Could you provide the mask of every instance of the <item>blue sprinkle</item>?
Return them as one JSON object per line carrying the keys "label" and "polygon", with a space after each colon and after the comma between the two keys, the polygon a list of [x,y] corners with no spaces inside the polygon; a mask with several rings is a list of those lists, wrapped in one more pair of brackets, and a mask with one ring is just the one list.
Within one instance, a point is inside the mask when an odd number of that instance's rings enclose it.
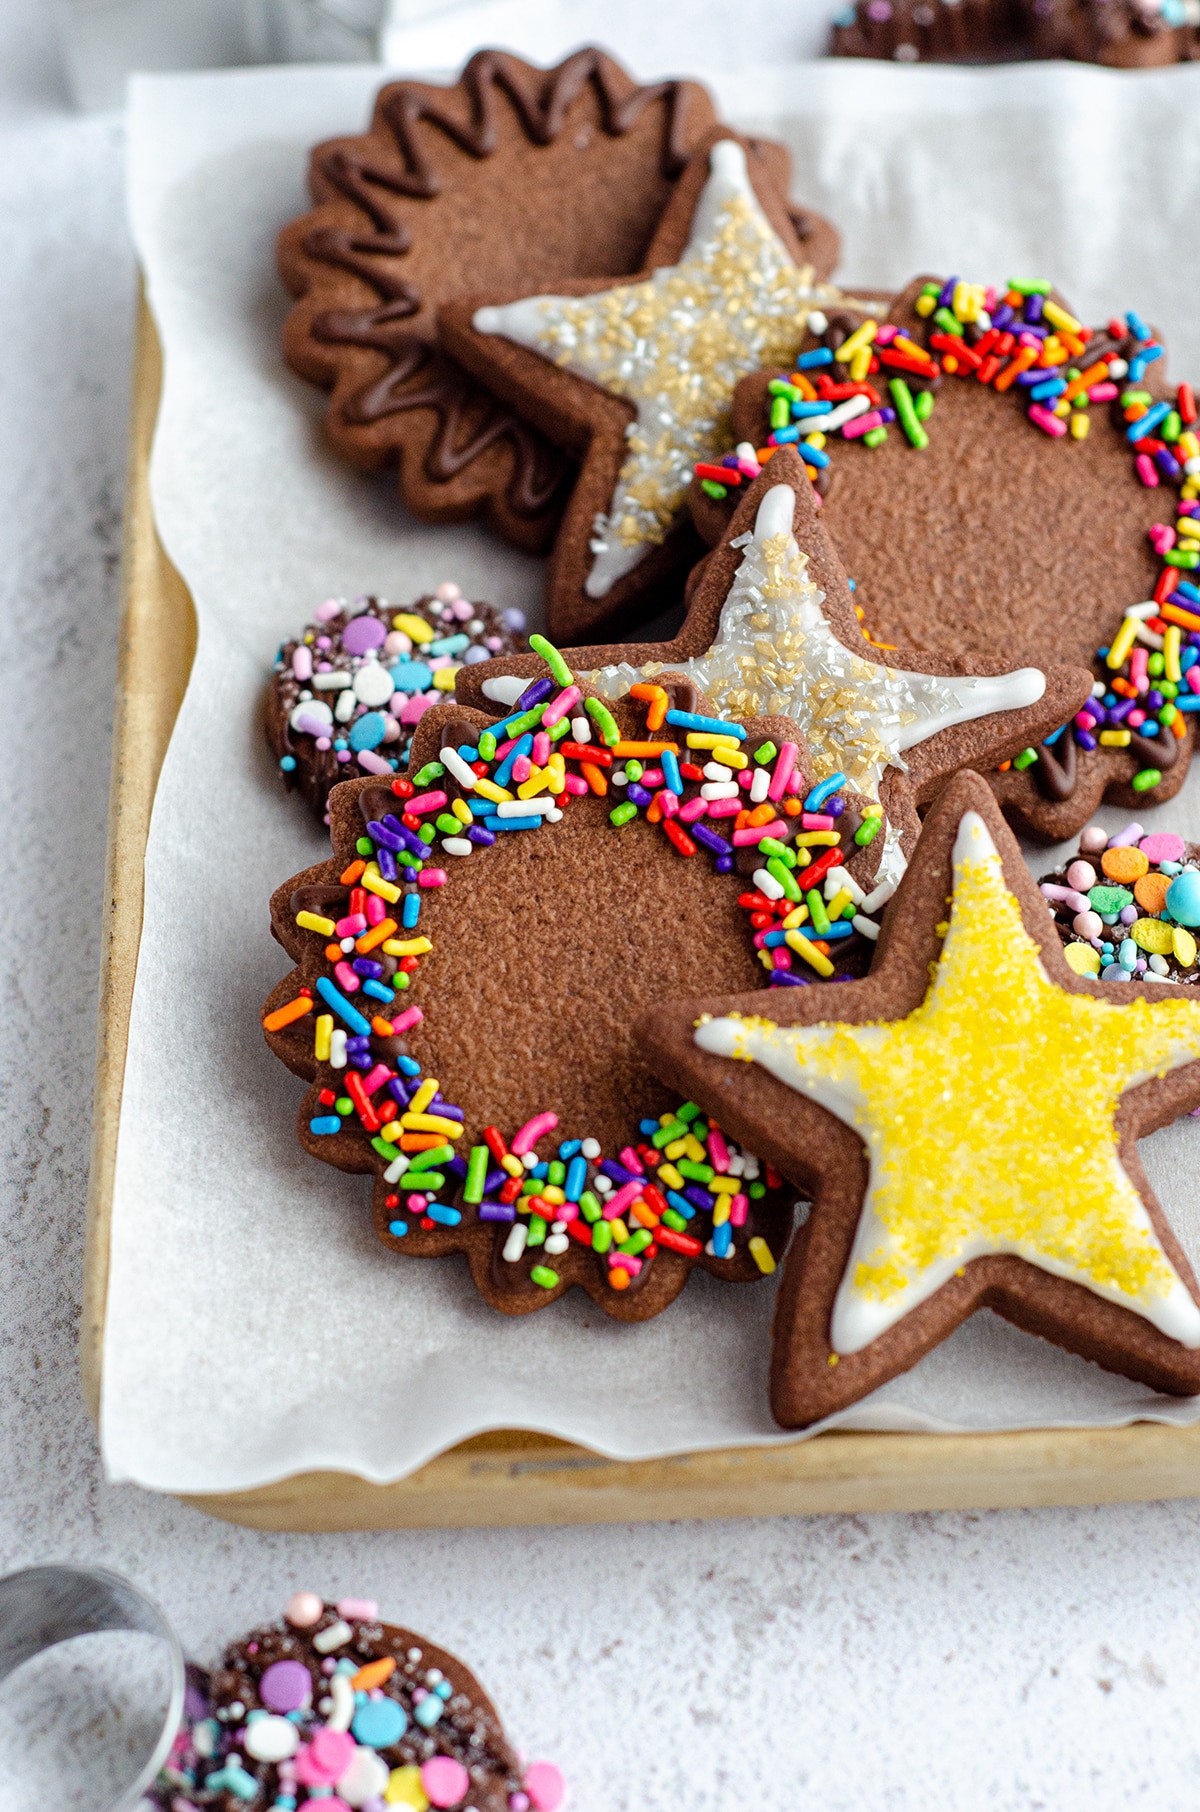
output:
{"label": "blue sprinkle", "polygon": [[391,667],[390,671],[396,690],[411,694],[420,693],[430,688],[432,681],[432,672],[425,662],[401,662]]}
{"label": "blue sprinkle", "polygon": [[395,999],[395,991],[380,981],[370,978],[363,981],[362,986],[362,993],[386,1004],[391,1004]]}
{"label": "blue sprinkle", "polygon": [[335,1134],[341,1130],[341,1119],[336,1114],[318,1116],[310,1121],[309,1131],[316,1136],[322,1136]]}
{"label": "blue sprinkle", "polygon": [[420,896],[416,891],[405,894],[402,905],[402,924],[405,929],[411,929],[415,927],[419,919],[420,907]]}
{"label": "blue sprinkle", "polygon": [[405,1055],[401,1055],[393,1059],[402,1074],[411,1078],[419,1077],[421,1072],[421,1065],[414,1059]]}
{"label": "blue sprinkle", "polygon": [[485,820],[485,828],[495,833],[501,832],[535,830],[542,825],[542,816],[538,814],[531,816],[510,817],[504,818],[488,816]]}
{"label": "blue sprinkle", "polygon": [[369,1037],[371,1030],[369,1021],[359,1013],[327,977],[322,976],[317,979],[316,986],[323,999],[352,1031],[362,1036]]}
{"label": "blue sprinkle", "polygon": [[439,1224],[452,1227],[460,1224],[462,1219],[461,1213],[456,1209],[437,1203],[429,1203],[426,1209],[427,1216]]}
{"label": "blue sprinkle", "polygon": [[[830,466],[830,456],[822,450],[805,444],[803,448],[802,456],[806,462],[820,469]],[[854,589],[854,582],[850,581],[851,589]]]}
{"label": "blue sprinkle", "polygon": [[666,721],[674,726],[690,731],[730,736],[740,741],[745,740],[747,733],[744,727],[736,722],[719,720],[701,716],[697,714],[675,710],[667,710]]}
{"label": "blue sprinkle", "polygon": [[810,924],[799,927],[802,936],[811,940],[815,940],[819,938],[823,941],[844,939],[854,934],[852,924],[842,919],[831,923],[828,930],[819,934]]}
{"label": "blue sprinkle", "polygon": [[286,755],[280,759],[279,766],[283,772],[292,772],[296,766],[296,761],[294,757],[290,755]]}
{"label": "blue sprinkle", "polygon": [[805,812],[815,812],[820,811],[826,800],[832,797],[846,782],[846,775],[839,771],[810,790],[804,801],[803,808]]}
{"label": "blue sprinkle", "polygon": [[563,1140],[558,1147],[558,1158],[565,1162],[575,1156],[581,1149],[582,1141],[578,1139]]}
{"label": "blue sprinkle", "polygon": [[796,361],[796,369],[801,370],[807,370],[819,368],[833,363],[834,353],[828,348],[822,346],[802,354]]}
{"label": "blue sprinkle", "polygon": [[733,1230],[731,1224],[727,1222],[713,1229],[712,1241],[714,1253],[718,1258],[727,1258],[731,1252],[733,1240]]}
{"label": "blue sprinkle", "polygon": [[564,1187],[564,1193],[568,1201],[577,1203],[586,1184],[587,1172],[587,1161],[579,1156],[573,1156],[569,1162]]}
{"label": "blue sprinkle", "polygon": [[697,1210],[678,1192],[667,1188],[666,1194],[668,1202],[672,1208],[687,1220],[693,1219]]}
{"label": "blue sprinkle", "polygon": [[469,636],[461,632],[445,637],[441,637],[426,645],[425,652],[431,656],[454,655],[465,649],[469,644]]}
{"label": "blue sprinkle", "polygon": [[522,755],[529,755],[533,745],[533,735],[527,732],[519,738],[496,770],[493,777],[495,784],[500,787],[507,787],[515,761]]}
{"label": "blue sprinkle", "polygon": [[1125,317],[1127,325],[1130,331],[1138,341],[1149,341],[1151,337],[1149,329],[1136,311],[1128,310]]}
{"label": "blue sprinkle", "polygon": [[1135,444],[1147,435],[1164,420],[1171,410],[1171,405],[1165,401],[1151,406],[1144,415],[1130,424],[1126,430],[1126,439],[1131,444]]}
{"label": "blue sprinkle", "polygon": [[398,1219],[390,1222],[388,1228],[389,1233],[394,1237],[401,1238],[407,1234],[408,1228],[408,1222]]}
{"label": "blue sprinkle", "polygon": [[797,426],[785,426],[773,431],[771,438],[774,444],[783,445],[795,443],[800,439],[803,429]]}
{"label": "blue sprinkle", "polygon": [[666,788],[681,798],[683,790],[683,784],[677,757],[670,749],[664,749],[661,759],[661,765]]}

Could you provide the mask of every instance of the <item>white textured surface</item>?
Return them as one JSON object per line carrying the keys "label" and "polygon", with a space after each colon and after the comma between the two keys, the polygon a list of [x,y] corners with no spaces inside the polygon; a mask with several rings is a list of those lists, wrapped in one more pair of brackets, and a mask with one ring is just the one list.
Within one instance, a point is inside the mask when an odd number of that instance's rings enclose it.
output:
{"label": "white textured surface", "polygon": [[[118,135],[111,121],[80,122],[63,112],[39,0],[0,7],[0,189],[5,249],[0,376],[0,586],[6,642],[28,663],[28,681],[8,693],[12,735],[28,751],[20,773],[4,765],[0,809],[22,880],[10,893],[2,1040],[5,1180],[0,1236],[0,1569],[52,1557],[104,1562],[124,1570],[161,1599],[192,1652],[203,1659],[301,1584],[377,1595],[391,1612],[459,1650],[493,1688],[515,1739],[565,1766],[575,1812],[775,1812],[808,1805],[826,1812],[1011,1812],[1193,1811],[1200,1793],[1200,1517],[1194,1504],[1069,1511],[799,1520],[635,1528],[274,1538],[228,1528],[135,1489],[106,1486],[79,1393],[75,1359],[116,599],[115,573],[132,272],[122,224]],[[72,711],[68,743],[47,707]],[[0,1782],[3,1812],[20,1808]]]}

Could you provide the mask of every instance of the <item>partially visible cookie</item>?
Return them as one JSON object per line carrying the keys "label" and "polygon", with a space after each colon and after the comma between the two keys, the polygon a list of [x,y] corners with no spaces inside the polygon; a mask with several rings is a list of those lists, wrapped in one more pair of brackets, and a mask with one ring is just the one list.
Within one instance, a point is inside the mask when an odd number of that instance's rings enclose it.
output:
{"label": "partially visible cookie", "polygon": [[1197,23],[1184,0],[855,0],[834,15],[828,53],[836,57],[888,59],[900,62],[1008,62],[1029,59],[1067,59],[1123,68],[1158,67],[1195,58],[1200,44]]}
{"label": "partially visible cookie", "polygon": [[790,1236],[794,1192],[648,1072],[630,1030],[639,1006],[681,986],[708,984],[802,992],[807,984],[865,971],[879,928],[871,891],[885,834],[863,799],[836,782],[815,787],[805,740],[786,717],[716,721],[695,686],[670,674],[611,705],[569,672],[552,648],[537,638],[541,676],[509,678],[508,707],[437,706],[419,722],[407,777],[344,783],[329,800],[334,858],[290,879],[272,898],[272,931],[297,965],[265,1002],[263,1024],[271,1050],[310,1084],[298,1122],[303,1148],[340,1169],[373,1174],[375,1231],[394,1253],[429,1257],[464,1251],[480,1295],[507,1314],[535,1311],[577,1283],[616,1319],[643,1320],[671,1303],[696,1265],[723,1279],[750,1281],[772,1271]]}
{"label": "partially visible cookie", "polygon": [[414,730],[425,710],[451,696],[461,667],[521,651],[525,647],[523,611],[465,599],[458,585],[447,580],[432,594],[401,608],[377,597],[325,601],[301,636],[280,646],[267,702],[266,732],[286,786],[300,793],[320,821],[328,823],[327,796],[334,785],[364,773],[388,776],[405,768]]}
{"label": "partially visible cookie", "polygon": [[500,50],[479,50],[450,87],[406,79],[381,88],[368,132],[317,146],[309,174],[314,208],[282,231],[278,251],[280,270],[296,301],[285,328],[284,355],[295,372],[331,392],[326,431],[337,453],[366,470],[395,465],[402,499],[425,521],[460,521],[482,513],[504,539],[541,552],[554,535],[573,473],[571,461],[437,348],[433,324],[439,303],[482,287],[528,283],[540,289],[567,279],[635,271],[691,149],[716,118],[710,97],[697,83],[671,80],[640,86],[605,52],[588,47],[547,72]]}
{"label": "partially visible cookie", "polygon": [[311,1592],[295,1593],[283,1618],[232,1643],[212,1673],[190,1667],[185,1722],[156,1787],[156,1803],[172,1812],[195,1806],[242,1812],[247,1808],[361,1808],[366,1812],[394,1806],[422,1812],[431,1807],[477,1812],[555,1812],[563,1800],[562,1776],[551,1762],[523,1764],[508,1741],[495,1708],[476,1678],[457,1658],[409,1630],[380,1621],[374,1601],[346,1598],[330,1604]]}
{"label": "partially visible cookie", "polygon": [[1134,980],[1119,989],[1081,977],[1069,966],[1036,884],[982,776],[960,773],[930,810],[913,863],[893,903],[870,977],[834,990],[771,996],[768,1012],[756,997],[697,996],[648,1009],[636,1028],[649,1058],[669,1086],[684,1090],[812,1195],[814,1208],[792,1242],[775,1317],[771,1388],[773,1413],[784,1427],[804,1426],[846,1407],[910,1367],[981,1306],[1108,1369],[1177,1396],[1200,1393],[1200,1285],[1142,1170],[1136,1140],[1200,1104],[1200,1003],[1189,989]]}
{"label": "partially visible cookie", "polygon": [[1078,974],[1113,982],[1169,980],[1194,985],[1200,977],[1196,928],[1200,926],[1200,847],[1167,830],[1147,831],[1135,821],[1110,837],[1099,825],[1084,829],[1075,859],[1040,881],[1040,890],[1055,919],[1068,965]]}
{"label": "partially visible cookie", "polygon": [[549,287],[524,272],[508,285],[477,283],[439,310],[439,333],[446,349],[582,464],[556,540],[548,580],[546,621],[557,642],[576,644],[619,632],[651,614],[651,596],[693,562],[696,549],[685,506],[692,465],[724,445],[735,384],[747,371],[793,354],[811,321],[846,301],[826,280],[838,247],[832,228],[802,238],[787,200],[789,161],[783,147],[713,126],[701,137],[655,231],[638,277],[619,270]]}

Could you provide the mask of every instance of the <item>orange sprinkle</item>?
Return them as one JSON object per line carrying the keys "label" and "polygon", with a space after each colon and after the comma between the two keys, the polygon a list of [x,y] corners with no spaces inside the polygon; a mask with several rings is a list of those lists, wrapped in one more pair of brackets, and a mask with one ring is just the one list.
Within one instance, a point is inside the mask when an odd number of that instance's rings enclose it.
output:
{"label": "orange sprinkle", "polygon": [[657,824],[663,819],[663,810],[661,801],[657,794],[646,809],[646,818],[648,822]]}
{"label": "orange sprinkle", "polygon": [[580,772],[593,792],[599,796],[605,796],[608,791],[607,780],[603,771],[592,762],[580,762]]}
{"label": "orange sprinkle", "polygon": [[777,450],[776,446],[768,446],[768,447],[757,449],[755,457],[761,467],[767,463]]}
{"label": "orange sprinkle", "polygon": [[1018,375],[1032,366],[1038,356],[1036,349],[1029,347],[1022,347],[1016,354],[1010,364],[994,379],[993,388],[998,392],[1006,392],[1015,381]]}
{"label": "orange sprinkle", "polygon": [[630,688],[631,696],[648,702],[646,725],[648,730],[658,730],[664,721],[669,704],[669,697],[665,689],[654,685],[640,684]]}
{"label": "orange sprinkle", "polygon": [[754,807],[748,814],[747,822],[750,827],[756,828],[764,824],[772,822],[776,815],[775,802],[765,802]]}
{"label": "orange sprinkle", "polygon": [[340,877],[341,885],[352,885],[365,873],[366,863],[363,859],[359,859],[350,864]]}
{"label": "orange sprinkle", "polygon": [[352,1677],[351,1684],[353,1690],[367,1692],[382,1687],[390,1677],[397,1664],[393,1656],[386,1656],[366,1664]]}
{"label": "orange sprinkle", "polygon": [[611,1287],[617,1290],[623,1290],[628,1288],[631,1280],[629,1272],[622,1267],[615,1267],[609,1271],[608,1281]]}
{"label": "orange sprinkle", "polygon": [[679,754],[679,745],[675,742],[628,741],[620,740],[611,746],[610,752],[614,758],[660,758],[664,751]]}
{"label": "orange sprinkle", "polygon": [[787,816],[794,817],[802,814],[804,808],[802,799],[792,797],[785,801],[783,805],[783,810]]}
{"label": "orange sprinkle", "polygon": [[1085,369],[1079,377],[1069,383],[1063,395],[1063,400],[1070,402],[1094,384],[1104,380],[1108,374],[1108,364],[1106,360],[1102,360]]}
{"label": "orange sprinkle", "polygon": [[386,1020],[380,1015],[375,1015],[371,1021],[372,1030],[378,1037],[389,1037],[393,1035],[391,1022]]}
{"label": "orange sprinkle", "polygon": [[644,1201],[639,1199],[632,1207],[630,1211],[631,1218],[648,1230],[652,1230],[658,1227],[660,1223],[660,1217],[654,1213]]}
{"label": "orange sprinkle", "polygon": [[365,954],[394,934],[398,928],[397,921],[389,917],[382,920],[376,925],[371,927],[356,940],[356,948],[360,954]]}
{"label": "orange sprinkle", "polygon": [[1179,740],[1183,740],[1187,734],[1186,722],[1182,714],[1177,713],[1170,726],[1173,735]]}
{"label": "orange sprinkle", "polygon": [[1160,606],[1160,616],[1169,623],[1173,623],[1190,630],[1200,631],[1200,616],[1170,603],[1165,603]]}
{"label": "orange sprinkle", "polygon": [[1109,879],[1122,883],[1132,882],[1147,874],[1150,862],[1144,852],[1135,846],[1118,846],[1104,851],[1101,860],[1102,870]]}
{"label": "orange sprinkle", "polygon": [[440,1134],[416,1133],[403,1133],[399,1142],[399,1150],[406,1152],[415,1152],[434,1148],[445,1143],[444,1135]]}
{"label": "orange sprinkle", "polygon": [[297,996],[268,1015],[262,1023],[265,1030],[271,1032],[280,1030],[309,1013],[313,1007],[313,999],[305,996]]}
{"label": "orange sprinkle", "polygon": [[797,371],[790,375],[789,381],[800,393],[803,399],[810,402],[818,400],[817,392],[811,381],[805,373]]}
{"label": "orange sprinkle", "polygon": [[335,963],[341,960],[343,954],[340,944],[332,943],[326,946],[324,954],[327,961]]}
{"label": "orange sprinkle", "polygon": [[[1138,694],[1136,686],[1130,681],[1119,676],[1110,681],[1111,689],[1129,698],[1136,698]],[[1196,625],[1200,628],[1200,619]]]}
{"label": "orange sprinkle", "polygon": [[997,771],[1000,772],[1006,772],[1010,770],[1012,766],[1012,761],[1010,759],[998,764]]}
{"label": "orange sprinkle", "polygon": [[1147,873],[1135,880],[1134,895],[1137,902],[1148,914],[1156,915],[1162,912],[1172,877],[1158,872]]}

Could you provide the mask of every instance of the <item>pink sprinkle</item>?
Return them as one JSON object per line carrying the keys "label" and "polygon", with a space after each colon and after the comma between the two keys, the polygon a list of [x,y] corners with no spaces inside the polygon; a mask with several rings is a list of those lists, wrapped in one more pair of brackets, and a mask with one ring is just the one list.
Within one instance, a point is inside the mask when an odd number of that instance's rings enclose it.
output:
{"label": "pink sprinkle", "polygon": [[1135,467],[1140,481],[1148,488],[1157,488],[1159,484],[1159,474],[1150,456],[1145,453],[1141,453],[1136,456]]}
{"label": "pink sprinkle", "polygon": [[737,775],[737,779],[739,786],[748,791],[753,781],[753,776],[748,768],[738,771]]}
{"label": "pink sprinkle", "polygon": [[528,755],[523,754],[515,758],[511,771],[511,777],[514,785],[519,786],[529,779],[533,765]]}
{"label": "pink sprinkle", "polygon": [[619,1152],[619,1161],[627,1169],[640,1176],[645,1175],[645,1167],[639,1155],[632,1147],[628,1145]]}
{"label": "pink sprinkle", "polygon": [[588,785],[581,775],[571,773],[567,773],[564,778],[564,787],[565,791],[575,796],[586,796],[590,790]]}
{"label": "pink sprinkle", "polygon": [[545,766],[551,751],[550,739],[548,734],[543,730],[534,734],[530,759],[534,765],[541,767]]}
{"label": "pink sprinkle", "polygon": [[732,1198],[730,1210],[730,1224],[735,1227],[740,1227],[745,1224],[748,1212],[748,1197],[743,1193],[739,1193]]}
{"label": "pink sprinkle", "polygon": [[832,816],[822,813],[802,813],[800,822],[802,830],[833,830],[836,826],[836,821]]}
{"label": "pink sprinkle", "polygon": [[1028,411],[1029,418],[1048,435],[1058,438],[1067,434],[1067,426],[1065,421],[1055,416],[1039,404],[1032,404]]}
{"label": "pink sprinkle", "polygon": [[363,1078],[363,1088],[368,1095],[372,1094],[393,1077],[394,1073],[387,1065],[381,1062],[376,1064]]}
{"label": "pink sprinkle", "polygon": [[792,966],[792,960],[790,951],[786,947],[778,946],[772,950],[772,962],[774,970],[790,970]]}
{"label": "pink sprinkle", "polygon": [[391,775],[393,771],[389,761],[370,750],[359,750],[357,754],[357,760],[360,767],[369,772],[379,775]]}
{"label": "pink sprinkle", "polygon": [[736,465],[743,475],[751,480],[756,479],[761,473],[761,468],[757,462],[745,458],[739,457]]}
{"label": "pink sprinkle", "polygon": [[451,1756],[434,1756],[422,1764],[420,1772],[421,1787],[433,1808],[457,1807],[469,1792],[470,1778],[465,1767]]}
{"label": "pink sprinkle", "polygon": [[521,1157],[533,1148],[539,1140],[558,1126],[558,1116],[552,1112],[544,1112],[528,1120],[516,1133],[510,1143],[510,1150],[513,1155]]}
{"label": "pink sprinkle", "polygon": [[375,926],[382,922],[386,915],[386,905],[380,896],[373,894],[369,894],[366,904],[366,916],[370,925]]}
{"label": "pink sprinkle", "polygon": [[424,1194],[414,1193],[407,1197],[406,1205],[409,1211],[415,1214],[423,1213],[427,1205],[428,1199]]}
{"label": "pink sprinkle", "polygon": [[1129,658],[1130,666],[1130,679],[1139,693],[1149,690],[1148,665],[1148,651],[1145,645],[1134,647]]}
{"label": "pink sprinkle", "polygon": [[1180,503],[1177,507],[1177,513],[1180,515],[1193,516],[1200,514],[1200,504],[1195,500],[1188,500]]}
{"label": "pink sprinkle", "polygon": [[347,937],[357,937],[367,930],[367,920],[363,914],[352,914],[336,922],[335,927],[336,936],[340,939]]}
{"label": "pink sprinkle", "polygon": [[554,1207],[554,1216],[565,1224],[569,1224],[578,1218],[579,1211],[577,1205],[573,1203],[567,1202]]}
{"label": "pink sprinkle", "polygon": [[311,678],[313,670],[313,661],[310,647],[304,644],[300,644],[293,650],[292,661],[292,670],[296,679],[303,682]]}
{"label": "pink sprinkle", "polygon": [[[704,817],[708,813],[711,803],[698,795],[681,806],[679,813],[680,820],[685,823],[693,823]],[[738,801],[729,801],[730,804],[739,805]]]}
{"label": "pink sprinkle", "polygon": [[1192,666],[1188,671],[1185,678],[1190,690],[1195,694],[1200,694],[1200,664]]}
{"label": "pink sprinkle", "polygon": [[499,764],[512,750],[516,746],[517,738],[510,738],[497,747],[494,759]]}
{"label": "pink sprinkle", "polygon": [[354,1620],[372,1622],[377,1619],[379,1607],[376,1600],[346,1598],[338,1601],[336,1607],[339,1616],[349,1621]]}
{"label": "pink sprinkle", "polygon": [[1097,721],[1090,711],[1082,710],[1075,715],[1074,722],[1078,727],[1087,730],[1094,728]]}
{"label": "pink sprinkle", "polygon": [[1152,833],[1141,839],[1139,846],[1150,862],[1157,865],[1163,862],[1182,862],[1187,851],[1183,838],[1172,832]]}
{"label": "pink sprinkle", "polygon": [[729,1155],[727,1146],[720,1131],[710,1123],[708,1143],[709,1156],[713,1169],[719,1174],[727,1173],[729,1164]]}
{"label": "pink sprinkle", "polygon": [[361,985],[360,979],[347,962],[343,959],[335,965],[335,975],[341,987],[347,994],[351,994],[359,989]]}
{"label": "pink sprinkle", "polygon": [[722,818],[735,816],[744,808],[741,800],[735,798],[704,801],[707,808],[707,815],[711,818]]}
{"label": "pink sprinkle", "polygon": [[1146,713],[1140,708],[1136,708],[1127,713],[1124,721],[1126,726],[1131,729],[1139,729],[1146,721]]}
{"label": "pink sprinkle", "polygon": [[1176,538],[1174,528],[1164,524],[1153,524],[1148,531],[1148,538],[1155,553],[1162,556],[1174,546]]}
{"label": "pink sprinkle", "polygon": [[1119,386],[1109,381],[1103,381],[1090,387],[1088,391],[1089,402],[1098,403],[1116,400],[1119,393]]}
{"label": "pink sprinkle", "polygon": [[638,1275],[642,1266],[642,1261],[638,1256],[624,1255],[611,1250],[607,1256],[608,1267],[612,1269],[621,1268],[627,1271],[631,1277]]}
{"label": "pink sprinkle", "polygon": [[662,788],[655,794],[655,798],[660,802],[663,818],[674,818],[680,810],[678,796],[668,789]]}
{"label": "pink sprinkle", "polygon": [[415,694],[404,704],[399,714],[399,721],[404,725],[412,725],[418,722],[427,710],[438,701],[438,694]]}
{"label": "pink sprinkle", "polygon": [[424,1017],[422,1009],[414,1005],[401,1014],[392,1021],[392,1035],[398,1036],[421,1022]]}
{"label": "pink sprinkle", "polygon": [[661,768],[646,768],[643,772],[640,784],[647,790],[652,791],[663,786],[664,775]]}
{"label": "pink sprinkle", "polygon": [[557,1812],[563,1800],[565,1788],[561,1772],[552,1762],[534,1761],[526,1768],[524,1785],[535,1812]]}
{"label": "pink sprinkle", "polygon": [[751,827],[733,832],[732,841],[735,846],[755,846],[765,838],[781,838],[786,832],[786,826],[778,819],[769,824],[757,827]]}
{"label": "pink sprinkle", "polygon": [[427,869],[421,871],[417,876],[418,886],[425,888],[437,888],[445,885],[447,880],[447,872],[442,869]]}
{"label": "pink sprinkle", "polygon": [[443,791],[437,790],[416,796],[404,804],[404,811],[417,816],[442,809],[447,803],[447,794]]}
{"label": "pink sprinkle", "polygon": [[606,1198],[603,1203],[603,1215],[607,1221],[615,1218],[640,1197],[644,1185],[640,1180],[622,1186]]}
{"label": "pink sprinkle", "polygon": [[854,439],[885,425],[879,411],[873,410],[844,423],[841,430],[845,440]]}
{"label": "pink sprinkle", "polygon": [[875,344],[886,347],[892,342],[900,331],[897,326],[890,324],[884,324],[879,327],[876,335]]}
{"label": "pink sprinkle", "polygon": [[541,722],[547,728],[551,728],[569,713],[572,707],[583,698],[579,687],[572,685],[565,688],[547,704]]}
{"label": "pink sprinkle", "polygon": [[776,760],[768,790],[768,796],[775,801],[783,797],[788,781],[793,771],[798,753],[798,745],[786,741],[781,747]]}
{"label": "pink sprinkle", "polygon": [[341,606],[337,600],[329,599],[316,608],[313,614],[313,621],[321,623],[328,622],[339,613]]}

